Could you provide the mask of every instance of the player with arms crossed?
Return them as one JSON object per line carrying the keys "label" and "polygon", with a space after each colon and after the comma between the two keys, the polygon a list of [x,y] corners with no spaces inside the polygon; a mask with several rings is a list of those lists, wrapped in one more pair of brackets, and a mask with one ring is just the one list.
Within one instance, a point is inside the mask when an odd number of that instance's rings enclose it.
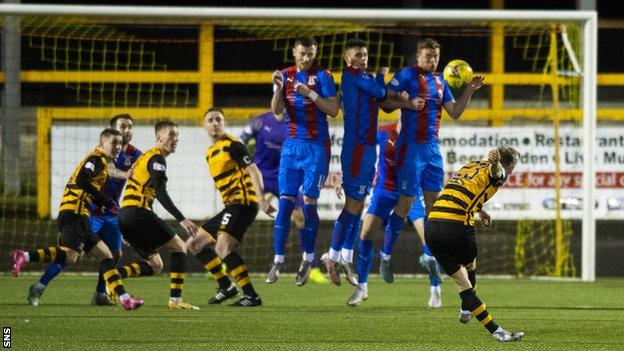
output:
{"label": "player with arms crossed", "polygon": [[176,151],[179,138],[178,125],[172,121],[167,120],[158,122],[155,126],[156,145],[137,160],[132,168],[127,184],[123,193],[122,206],[119,216],[119,225],[124,237],[144,261],[135,262],[123,268],[121,272],[124,277],[131,277],[150,276],[160,273],[163,267],[162,259],[158,251],[165,249],[171,251],[170,278],[170,296],[168,304],[169,309],[199,309],[181,299],[184,281],[186,274],[186,254],[187,250],[185,242],[160,218],[152,210],[153,202],[157,199],[160,203],[180,224],[189,236],[195,236],[198,227],[183,215],[174,204],[169,195],[166,188],[167,177],[166,173],[167,167],[165,158]]}
{"label": "player with arms crossed", "polygon": [[[207,111],[204,117],[204,127],[213,143],[206,152],[206,159],[216,187],[219,191],[225,207],[222,211],[203,224],[196,237],[188,241],[189,248],[193,252],[203,250],[206,257],[217,262],[221,260],[226,264],[229,274],[243,292],[243,296],[231,306],[238,307],[253,307],[262,305],[262,300],[253,287],[244,261],[235,250],[242,242],[244,235],[257,216],[259,207],[272,218],[275,210],[265,198],[261,174],[257,166],[253,163],[246,147],[234,137],[226,133],[226,121],[222,109],[214,107]],[[224,297],[218,303],[233,296],[224,293]],[[215,243],[215,251],[208,248],[211,243]]]}
{"label": "player with arms crossed", "polygon": [[12,267],[12,273],[16,278],[20,273],[21,269],[30,262],[44,262],[60,264],[61,268],[76,262],[82,250],[86,253],[93,252],[100,260],[100,271],[110,291],[115,293],[119,297],[121,304],[125,310],[131,310],[139,308],[143,303],[142,299],[134,298],[126,293],[121,276],[115,266],[113,255],[108,247],[101,239],[92,232],[89,219],[93,207],[102,212],[109,210],[115,215],[118,210],[116,202],[101,192],[109,176],[109,163],[115,159],[121,151],[122,143],[122,134],[117,130],[109,128],[100,133],[99,146],[85,157],[73,171],[63,193],[57,221],[61,234],[58,245],[26,252],[21,250],[16,250],[11,253],[13,262]]}
{"label": "player with arms crossed", "polygon": [[[477,75],[468,83],[459,99],[455,101],[448,84],[444,80],[442,74],[436,71],[440,57],[440,44],[432,38],[424,38],[417,43],[417,66],[407,67],[397,72],[387,87],[389,96],[406,92],[410,99],[420,98],[424,106],[419,110],[402,109],[401,116],[402,128],[397,141],[397,184],[400,195],[398,203],[389,220],[390,235],[398,236],[420,186],[423,190],[426,214],[430,211],[433,203],[442,187],[444,178],[443,161],[439,145],[438,134],[443,107],[453,119],[458,119],[465,109],[474,93],[483,86],[483,77]],[[430,260],[427,265],[431,273],[438,276],[436,261]]]}
{"label": "player with arms crossed", "polygon": [[[140,156],[141,152],[130,143],[133,135],[133,118],[128,114],[120,114],[112,117],[109,123],[111,128],[118,130],[122,136],[122,148],[114,163],[109,163],[109,177],[104,188],[104,195],[119,202],[128,175],[128,171],[136,159]],[[98,207],[93,205],[90,223],[92,232],[101,238],[111,251],[117,267],[122,254],[122,238],[118,222],[118,214],[107,207],[105,212],[100,212]],[[28,301],[30,305],[37,305],[47,285],[63,270],[64,266],[57,263],[53,263],[48,265],[44,274],[39,281],[30,287]],[[100,271],[96,290],[91,301],[91,305],[111,306],[116,304],[106,291],[106,284]]]}
{"label": "player with arms crossed", "polygon": [[[503,146],[489,151],[487,160],[467,163],[450,179],[429,213],[425,236],[427,245],[447,274],[452,277],[459,291],[462,308],[460,322],[467,323],[472,315],[480,321],[496,340],[504,342],[522,340],[524,332],[509,332],[498,326],[488,312],[485,305],[476,295],[474,289],[476,281],[475,273],[477,248],[473,215],[479,211],[483,226],[491,227],[491,217],[483,211],[483,206],[507,180],[518,162],[519,154],[515,149]],[[470,314],[464,313],[469,310]]]}
{"label": "player with arms crossed", "polygon": [[306,284],[309,278],[312,263],[315,257],[315,246],[320,222],[317,210],[317,200],[328,174],[330,155],[330,145],[327,115],[336,118],[340,109],[333,78],[330,72],[314,63],[317,51],[317,44],[314,38],[309,36],[296,39],[292,51],[296,65],[273,73],[274,92],[271,103],[272,112],[276,115],[283,115],[286,126],[285,141],[282,149],[278,182],[280,195],[278,212],[274,227],[275,240],[280,241],[287,236],[290,229],[290,219],[295,206],[296,196],[301,186],[304,200],[303,210],[304,218],[304,227],[302,241],[304,253],[295,281],[298,286]]}

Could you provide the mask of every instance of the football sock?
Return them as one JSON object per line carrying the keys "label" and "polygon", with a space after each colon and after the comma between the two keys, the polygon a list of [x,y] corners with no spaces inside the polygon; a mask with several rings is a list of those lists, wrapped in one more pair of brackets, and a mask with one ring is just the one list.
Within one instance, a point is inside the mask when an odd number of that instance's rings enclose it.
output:
{"label": "football sock", "polygon": [[226,256],[223,261],[227,265],[228,273],[233,279],[245,295],[252,296],[257,296],[250,279],[247,268],[244,262],[240,256],[236,252],[232,252]]}
{"label": "football sock", "polygon": [[358,283],[366,283],[368,280],[368,276],[372,266],[373,256],[374,256],[373,249],[373,242],[370,240],[359,240],[358,255],[357,269],[358,277]]}
{"label": "football sock", "polygon": [[340,251],[342,248],[345,240],[345,236],[350,235],[353,224],[353,220],[356,216],[347,211],[343,209],[334,225],[331,241],[330,259],[333,261],[338,261],[340,257]]}
{"label": "football sock", "polygon": [[211,273],[211,277],[218,282],[219,287],[225,290],[231,286],[231,282],[223,267],[222,260],[211,247],[207,246],[195,255],[198,259],[203,265],[205,269]]}
{"label": "football sock", "polygon": [[353,223],[350,233],[346,234],[345,240],[342,246],[341,255],[343,260],[349,263],[353,263],[353,253],[355,244],[359,237],[361,225],[360,215],[354,216]]}
{"label": "football sock", "polygon": [[186,254],[182,252],[174,252],[171,254],[171,258],[170,277],[171,281],[170,288],[170,297],[175,300],[179,300],[181,298],[185,276],[186,276]]}
{"label": "football sock", "polygon": [[494,321],[492,316],[488,312],[485,305],[476,295],[472,289],[468,289],[459,293],[460,297],[462,301],[462,310],[469,310],[474,317],[481,322],[490,333],[494,333],[499,327]]}
{"label": "football sock", "polygon": [[154,273],[153,269],[147,262],[143,261],[138,261],[140,262],[135,262],[124,266],[118,269],[123,279],[127,278],[131,278],[143,276],[152,276]]}
{"label": "football sock", "polygon": [[107,285],[110,292],[120,297],[125,296],[126,292],[121,276],[115,266],[114,260],[111,258],[105,258],[100,263],[100,270]]}
{"label": "football sock", "polygon": [[65,264],[55,263],[50,263],[46,268],[46,269],[44,273],[39,280],[39,283],[43,285],[43,286],[47,286],[54,278],[64,270],[65,266]]}
{"label": "football sock", "polygon": [[[303,236],[302,238],[303,248],[305,253],[313,255],[315,251],[315,247],[318,230],[320,221],[317,210],[317,205],[308,204],[304,204],[302,207],[303,210],[305,226],[304,231],[302,231]],[[308,262],[312,262],[313,258],[312,259]]]}
{"label": "football sock", "polygon": [[403,226],[404,218],[400,217],[393,212],[391,216],[385,229],[383,246],[381,250],[384,254],[391,255],[393,250],[393,247],[398,238]]}
{"label": "football sock", "polygon": [[[96,288],[96,292],[101,293],[107,293],[106,286],[106,282],[104,281],[102,269],[99,270],[98,278],[98,282]],[[116,268],[117,266],[118,268],[119,260],[119,255],[117,254],[113,254],[113,262]],[[121,271],[120,274],[121,276]]]}
{"label": "football sock", "polygon": [[28,257],[27,261],[32,262],[36,262],[57,263],[64,264],[66,260],[66,251],[59,246],[52,246],[42,249],[37,249],[32,251],[28,251]]}
{"label": "football sock", "polygon": [[428,256],[433,257],[433,254],[427,245],[425,244],[423,247],[423,254],[427,255]]}
{"label": "football sock", "polygon": [[290,227],[292,213],[295,207],[295,203],[294,202],[284,198],[279,198],[278,212],[275,220],[274,227],[274,255],[284,255]]}

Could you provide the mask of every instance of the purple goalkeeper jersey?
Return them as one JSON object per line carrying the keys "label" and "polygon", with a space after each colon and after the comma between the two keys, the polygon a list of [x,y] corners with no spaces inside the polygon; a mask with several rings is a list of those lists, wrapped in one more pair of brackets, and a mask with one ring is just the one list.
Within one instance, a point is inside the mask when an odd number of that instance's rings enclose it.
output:
{"label": "purple goalkeeper jersey", "polygon": [[281,150],[284,139],[286,127],[283,121],[277,120],[273,113],[270,111],[254,117],[253,116],[250,123],[245,128],[241,136],[241,140],[246,144],[249,139],[256,138],[254,158],[254,162],[260,170],[264,178],[273,180],[277,180],[279,168]]}

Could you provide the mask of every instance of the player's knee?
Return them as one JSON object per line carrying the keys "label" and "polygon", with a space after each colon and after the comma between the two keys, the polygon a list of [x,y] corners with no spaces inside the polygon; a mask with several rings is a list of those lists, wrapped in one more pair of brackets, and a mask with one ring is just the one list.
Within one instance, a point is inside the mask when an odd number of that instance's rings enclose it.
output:
{"label": "player's knee", "polygon": [[160,255],[153,255],[147,262],[151,268],[152,268],[154,273],[152,274],[156,275],[160,273],[162,271],[163,267],[163,263],[161,258]]}
{"label": "player's knee", "polygon": [[70,265],[76,263],[79,257],[79,253],[76,252],[72,250],[67,250],[66,253],[66,258],[65,263],[66,265]]}
{"label": "player's knee", "polygon": [[185,242],[177,235],[175,235],[169,242],[166,246],[172,251],[175,252],[181,252],[186,253],[187,251],[187,246]]}
{"label": "player's knee", "polygon": [[345,210],[354,215],[359,215],[362,213],[364,206],[364,201],[360,201],[347,197],[347,199],[345,203]]}
{"label": "player's knee", "polygon": [[238,242],[235,238],[230,235],[223,232],[218,234],[217,244],[216,242],[215,250],[220,257],[224,258],[228,255],[238,246]]}

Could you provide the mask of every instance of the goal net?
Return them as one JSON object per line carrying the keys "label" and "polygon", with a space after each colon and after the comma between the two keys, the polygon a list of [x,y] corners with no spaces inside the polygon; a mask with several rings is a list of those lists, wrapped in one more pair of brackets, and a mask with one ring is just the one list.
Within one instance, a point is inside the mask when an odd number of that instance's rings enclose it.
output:
{"label": "goal net", "polygon": [[[495,223],[490,230],[479,229],[479,272],[523,276],[594,277],[594,218],[620,219],[623,174],[617,170],[618,140],[622,141],[623,130],[595,124],[610,113],[596,114],[595,14],[587,12],[442,11],[394,10],[373,11],[329,10],[281,10],[280,19],[265,9],[145,8],[0,5],[3,22],[3,64],[6,92],[3,98],[3,168],[0,203],[0,251],[7,252],[11,247],[32,248],[57,241],[58,236],[55,220],[63,187],[74,167],[97,143],[98,135],[114,114],[129,113],[135,120],[133,144],[143,151],[154,146],[153,124],[160,119],[174,119],[180,126],[179,150],[168,159],[168,192],[185,215],[200,223],[223,208],[207,169],[204,154],[210,143],[201,126],[203,112],[214,105],[224,108],[231,135],[239,136],[250,117],[269,110],[272,71],[292,65],[291,47],[294,37],[313,34],[319,44],[317,62],[331,70],[339,89],[345,42],[356,36],[369,44],[369,70],[375,72],[389,66],[392,73],[413,64],[417,40],[430,36],[442,44],[439,72],[449,60],[463,59],[485,78],[486,86],[475,94],[469,107],[457,122],[444,114],[439,136],[447,174],[451,174],[469,160],[484,158],[488,150],[502,143],[520,150],[522,160],[508,182],[486,206]],[[241,249],[252,271],[263,272],[273,254],[272,221],[261,214],[246,236]],[[331,189],[336,178],[330,176],[318,202],[322,222],[317,245],[320,254],[327,246],[333,224],[343,206]],[[396,273],[420,273],[416,263],[422,247],[414,231],[406,226],[394,253]],[[332,143],[331,174],[339,174],[343,127],[341,116],[329,125]],[[287,267],[293,272],[300,259],[298,234],[294,225],[288,243]],[[380,113],[380,124],[394,122],[399,113]],[[86,259],[73,269],[94,270],[93,261]],[[158,204],[155,211],[165,219],[173,220]],[[6,267],[6,255],[0,255],[0,261]],[[13,100],[21,95],[21,107]],[[453,91],[456,100],[462,91]]]}

